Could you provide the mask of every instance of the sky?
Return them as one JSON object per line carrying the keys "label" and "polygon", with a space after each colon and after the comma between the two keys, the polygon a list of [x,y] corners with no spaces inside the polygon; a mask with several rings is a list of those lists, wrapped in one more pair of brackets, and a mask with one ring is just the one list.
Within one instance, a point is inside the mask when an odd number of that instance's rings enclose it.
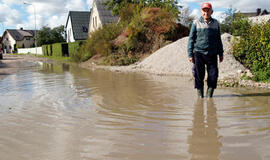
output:
{"label": "sky", "polygon": [[[69,11],[89,11],[92,5],[93,0],[0,0],[0,35],[2,35],[4,30],[9,29],[17,29],[21,28],[28,29],[35,29],[35,14],[36,16],[36,28],[39,29],[45,26],[53,28],[60,25],[65,25]],[[208,2],[212,3],[214,10],[213,17],[222,20],[223,15],[226,10],[231,7],[236,9],[242,12],[255,12],[257,8],[268,9],[266,10],[270,11],[270,0],[210,0]],[[201,3],[206,1],[200,0],[178,0],[179,4],[183,6],[184,8],[189,7],[190,13],[193,15],[198,17],[200,14],[200,7]],[[29,3],[24,5],[24,2]]]}

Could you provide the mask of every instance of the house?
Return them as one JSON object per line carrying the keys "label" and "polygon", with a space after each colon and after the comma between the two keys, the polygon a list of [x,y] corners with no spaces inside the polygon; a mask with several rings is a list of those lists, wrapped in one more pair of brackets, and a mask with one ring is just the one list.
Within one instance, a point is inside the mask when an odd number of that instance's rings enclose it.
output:
{"label": "house", "polygon": [[112,11],[107,9],[107,6],[103,4],[108,0],[94,0],[93,3],[91,10],[90,21],[92,23],[89,23],[89,36],[91,35],[91,31],[92,32],[98,29],[98,28],[102,28],[104,25],[119,21],[118,20],[118,17],[112,15]]}
{"label": "house", "polygon": [[35,45],[34,41],[35,33],[36,33],[35,30],[25,30],[22,28],[20,29],[6,29],[2,37],[2,42],[3,51],[6,53],[15,53],[17,50],[17,48],[27,48],[34,47]]}
{"label": "house", "polygon": [[246,12],[240,13],[245,17],[252,17],[259,16],[268,15],[269,13],[265,8],[262,12],[261,8],[257,8],[256,11],[257,12]]}
{"label": "house", "polygon": [[266,22],[270,23],[270,14],[265,8],[262,12],[261,8],[257,8],[256,12],[242,13],[241,14],[246,17],[248,17],[249,20],[253,23],[259,23]]}
{"label": "house", "polygon": [[68,15],[67,21],[65,26],[66,36],[66,42],[74,42],[78,40],[86,40],[88,36],[88,31],[90,16],[90,12],[86,11],[70,11]]}

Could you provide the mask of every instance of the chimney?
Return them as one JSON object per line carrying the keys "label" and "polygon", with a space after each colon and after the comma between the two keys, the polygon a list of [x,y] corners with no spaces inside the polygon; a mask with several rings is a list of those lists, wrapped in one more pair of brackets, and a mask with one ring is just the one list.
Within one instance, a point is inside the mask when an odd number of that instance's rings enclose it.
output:
{"label": "chimney", "polygon": [[261,8],[257,8],[256,11],[256,16],[260,15],[261,11]]}

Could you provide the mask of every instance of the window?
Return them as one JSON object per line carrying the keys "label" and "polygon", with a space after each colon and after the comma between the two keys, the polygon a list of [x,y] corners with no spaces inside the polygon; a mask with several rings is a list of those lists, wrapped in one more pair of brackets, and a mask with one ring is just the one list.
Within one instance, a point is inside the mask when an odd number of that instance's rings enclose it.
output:
{"label": "window", "polygon": [[87,32],[86,33],[88,32],[88,28],[84,26],[82,26],[83,32]]}
{"label": "window", "polygon": [[9,41],[8,37],[7,39],[6,37],[6,41]]}
{"label": "window", "polygon": [[97,28],[97,17],[95,17],[95,24]]}
{"label": "window", "polygon": [[26,37],[26,40],[30,40],[30,37]]}

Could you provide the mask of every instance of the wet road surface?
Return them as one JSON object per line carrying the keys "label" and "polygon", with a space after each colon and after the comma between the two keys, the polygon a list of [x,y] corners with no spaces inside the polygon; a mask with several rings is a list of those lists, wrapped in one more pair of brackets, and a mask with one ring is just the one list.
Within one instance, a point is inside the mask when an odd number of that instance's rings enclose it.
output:
{"label": "wet road surface", "polygon": [[2,77],[0,83],[0,159],[7,160],[20,160],[24,159],[43,160],[99,160],[103,159],[116,160],[122,159],[137,160],[178,160],[182,159],[201,160],[261,160],[270,159],[270,90],[236,88],[218,88],[213,99],[197,99],[192,80],[181,77],[165,77],[128,73],[119,73],[97,70],[90,71],[64,64],[50,64],[38,62],[40,63],[25,63],[21,65],[16,73]]}

